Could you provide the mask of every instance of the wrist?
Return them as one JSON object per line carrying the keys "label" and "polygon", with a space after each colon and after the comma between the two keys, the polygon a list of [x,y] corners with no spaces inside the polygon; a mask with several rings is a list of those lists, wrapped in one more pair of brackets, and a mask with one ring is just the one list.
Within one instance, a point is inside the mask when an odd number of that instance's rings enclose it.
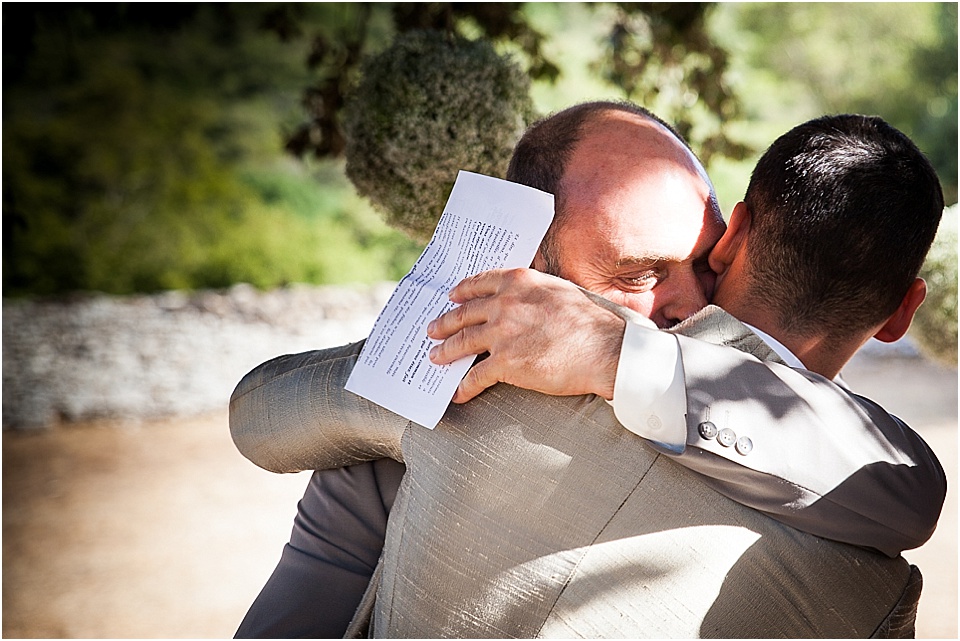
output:
{"label": "wrist", "polygon": [[611,313],[610,320],[605,326],[597,352],[597,368],[593,379],[595,383],[593,393],[609,401],[613,401],[617,372],[626,324],[625,320]]}

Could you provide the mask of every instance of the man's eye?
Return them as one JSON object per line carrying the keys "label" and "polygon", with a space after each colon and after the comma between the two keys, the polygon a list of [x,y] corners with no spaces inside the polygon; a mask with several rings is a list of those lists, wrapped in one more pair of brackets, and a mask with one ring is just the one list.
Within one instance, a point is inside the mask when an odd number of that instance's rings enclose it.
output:
{"label": "man's eye", "polygon": [[636,291],[646,291],[656,286],[660,276],[654,271],[638,274],[621,276],[620,280],[624,283],[625,288]]}

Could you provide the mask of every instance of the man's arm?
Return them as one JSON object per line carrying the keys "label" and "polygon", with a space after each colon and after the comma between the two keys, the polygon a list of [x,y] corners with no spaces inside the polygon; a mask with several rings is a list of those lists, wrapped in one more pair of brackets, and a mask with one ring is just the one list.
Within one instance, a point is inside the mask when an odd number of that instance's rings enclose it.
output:
{"label": "man's arm", "polygon": [[[610,367],[608,357],[588,359],[584,365],[566,345],[579,345],[587,334],[592,344],[620,347],[624,341],[623,320],[618,327],[608,319],[611,303],[599,303],[594,310],[579,303],[574,324],[565,309],[556,316],[546,312],[562,308],[545,295],[544,275],[506,284],[493,272],[475,278],[466,289],[481,294],[456,298],[468,311],[447,313],[431,330],[433,338],[447,339],[430,357],[440,364],[478,350],[491,352],[480,375],[465,378],[460,401],[499,381],[561,395],[593,392],[611,398],[620,421],[631,431],[661,444],[661,450],[703,475],[713,487],[727,496],[810,533],[895,554],[921,545],[934,530],[945,495],[945,477],[935,455],[917,434],[872,402],[852,394],[820,376],[760,360],[732,348],[628,325],[627,333],[645,332],[670,367],[654,366],[643,356],[618,359],[619,367],[632,371],[628,377],[593,374],[596,368]],[[719,329],[715,340],[743,348],[750,343],[738,333],[760,340],[735,321]],[[563,294],[562,301],[575,301],[576,286],[552,278],[545,285]],[[517,367],[530,345],[549,346],[527,367]],[[710,439],[700,437],[701,422],[714,426],[704,428]],[[500,319],[510,318],[508,329],[501,332]],[[628,309],[620,311],[622,318],[633,319]],[[616,394],[608,388],[615,377]]]}
{"label": "man's arm", "polygon": [[405,467],[391,459],[381,459],[373,462],[314,472],[298,507],[289,543],[285,545],[278,565],[251,606],[235,634],[235,638],[340,638],[344,636],[373,575],[383,548],[388,516],[394,502]]}
{"label": "man's arm", "polygon": [[409,421],[343,389],[362,347],[362,342],[346,346],[279,357],[261,364],[242,379],[231,396],[229,416],[231,435],[239,451],[258,466],[274,472],[298,472],[303,470],[326,469],[389,457],[402,463],[400,440]]}
{"label": "man's arm", "polygon": [[612,303],[565,280],[529,269],[489,270],[460,282],[450,293],[451,301],[460,305],[429,324],[426,335],[443,342],[431,348],[430,361],[444,366],[464,356],[489,352],[493,358],[477,362],[465,375],[453,398],[453,403],[465,403],[487,388],[500,382],[554,396],[568,396],[592,393],[610,400],[613,394],[615,374],[626,317],[641,320],[640,315]]}
{"label": "man's arm", "polygon": [[741,351],[678,335],[687,396],[686,403],[687,447],[675,460],[702,475],[706,483],[736,501],[759,510],[787,524],[816,535],[882,551],[890,557],[923,544],[934,532],[945,497],[947,479],[935,454],[917,433],[872,401],[855,394],[814,373],[756,359]]}

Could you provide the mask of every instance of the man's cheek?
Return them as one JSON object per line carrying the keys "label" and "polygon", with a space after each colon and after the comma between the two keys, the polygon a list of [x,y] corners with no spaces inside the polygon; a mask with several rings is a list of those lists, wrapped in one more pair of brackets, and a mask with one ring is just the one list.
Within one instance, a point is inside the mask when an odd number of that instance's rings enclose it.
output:
{"label": "man's cheek", "polygon": [[651,319],[654,309],[654,298],[652,294],[648,292],[640,293],[634,293],[624,292],[620,290],[614,290],[603,295],[613,302],[637,312]]}

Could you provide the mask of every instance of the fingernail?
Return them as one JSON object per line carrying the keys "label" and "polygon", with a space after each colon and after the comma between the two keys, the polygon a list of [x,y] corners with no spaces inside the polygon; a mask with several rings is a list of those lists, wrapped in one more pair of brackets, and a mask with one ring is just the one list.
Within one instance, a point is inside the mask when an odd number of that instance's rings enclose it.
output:
{"label": "fingernail", "polygon": [[429,358],[434,361],[438,354],[439,350],[439,346],[435,346],[430,349],[429,354]]}
{"label": "fingernail", "polygon": [[433,332],[436,328],[436,320],[432,320],[428,325],[427,330],[428,333]]}

